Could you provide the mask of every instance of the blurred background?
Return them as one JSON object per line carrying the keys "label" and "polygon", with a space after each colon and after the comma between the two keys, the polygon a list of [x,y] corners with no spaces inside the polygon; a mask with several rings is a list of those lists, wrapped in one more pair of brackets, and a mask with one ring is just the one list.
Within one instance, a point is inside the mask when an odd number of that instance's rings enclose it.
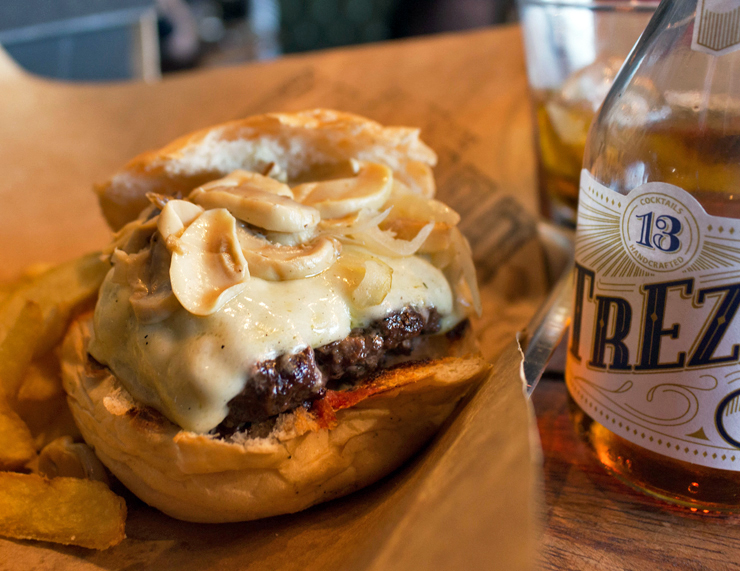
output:
{"label": "blurred background", "polygon": [[470,29],[516,20],[514,0],[0,0],[0,44],[22,68],[40,75],[74,81],[105,81],[137,78],[155,82],[162,74],[200,67],[209,67],[276,58],[286,54],[428,34]]}

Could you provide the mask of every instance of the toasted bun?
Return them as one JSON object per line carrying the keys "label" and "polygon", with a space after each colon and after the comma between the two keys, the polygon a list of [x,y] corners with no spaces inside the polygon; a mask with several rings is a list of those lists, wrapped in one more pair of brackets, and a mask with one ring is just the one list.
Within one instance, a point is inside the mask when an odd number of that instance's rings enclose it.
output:
{"label": "toasted bun", "polygon": [[329,165],[352,158],[385,164],[393,170],[395,176],[414,190],[426,196],[434,195],[434,183],[430,167],[436,164],[436,154],[419,139],[419,130],[405,127],[386,127],[360,116],[332,110],[318,109],[296,113],[275,113],[260,115],[211,127],[179,138],[162,149],[138,155],[108,181],[96,187],[103,213],[111,227],[116,230],[135,218],[148,203],[145,194],[151,192],[167,195],[184,194],[203,183],[226,175],[238,169],[261,172],[273,164],[277,178],[292,180],[317,165]]}
{"label": "toasted bun", "polygon": [[[318,503],[350,493],[381,478],[399,466],[432,437],[468,390],[485,376],[490,366],[479,356],[450,357],[400,366],[384,371],[354,391],[330,392],[310,410],[303,408],[279,416],[275,424],[225,439],[184,431],[153,410],[137,405],[111,372],[90,360],[86,349],[90,334],[91,319],[88,315],[72,324],[62,347],[62,371],[70,408],[86,441],[118,479],[145,502],[178,519],[200,522],[242,521],[299,511]],[[438,336],[431,353],[462,353],[471,347],[472,335],[451,345]]]}

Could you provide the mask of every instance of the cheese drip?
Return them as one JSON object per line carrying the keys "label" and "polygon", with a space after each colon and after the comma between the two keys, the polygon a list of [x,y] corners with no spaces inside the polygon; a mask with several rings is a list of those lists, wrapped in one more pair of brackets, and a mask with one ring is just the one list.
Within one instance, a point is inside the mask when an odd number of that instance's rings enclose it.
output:
{"label": "cheese drip", "polygon": [[373,256],[393,268],[391,289],[380,304],[364,308],[355,305],[346,275],[339,264],[317,276],[300,280],[272,282],[253,277],[246,281],[244,289],[217,312],[206,316],[193,315],[181,307],[161,322],[146,324],[136,319],[129,299],[133,290],[127,283],[118,283],[112,270],[103,284],[94,319],[94,333],[88,351],[95,359],[111,368],[135,399],[158,410],[186,430],[206,432],[216,427],[228,414],[228,402],[245,388],[245,372],[255,363],[300,351],[308,346],[317,347],[345,338],[353,327],[362,327],[406,306],[421,309],[435,307],[443,317],[442,330],[451,328],[462,317],[453,313],[453,294],[442,272],[420,256],[401,258]]}
{"label": "cheese drip", "polygon": [[228,414],[228,403],[246,387],[248,370],[258,363],[344,339],[353,330],[408,307],[421,311],[433,308],[441,315],[442,332],[457,324],[479,302],[468,245],[456,227],[459,216],[442,204],[419,195],[393,179],[391,169],[382,165],[351,160],[340,176],[290,187],[266,176],[239,170],[195,189],[183,200],[149,194],[153,206],[119,232],[110,250],[114,266],[102,286],[94,317],[94,329],[88,352],[98,361],[110,368],[137,401],[156,409],[186,430],[205,433],[219,425]]}

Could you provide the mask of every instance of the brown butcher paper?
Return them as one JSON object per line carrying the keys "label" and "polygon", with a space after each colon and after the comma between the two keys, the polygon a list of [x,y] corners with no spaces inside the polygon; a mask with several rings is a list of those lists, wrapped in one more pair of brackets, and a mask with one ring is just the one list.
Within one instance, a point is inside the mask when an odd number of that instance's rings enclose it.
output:
{"label": "brown butcher paper", "polygon": [[[495,363],[494,372],[425,449],[405,467],[371,487],[301,513],[240,524],[194,524],[174,520],[152,509],[119,487],[128,505],[127,539],[105,552],[38,542],[0,539],[0,569],[120,570],[124,569],[383,570],[530,569],[536,550],[539,473],[537,440],[531,437],[530,417],[519,376],[520,355],[513,337],[539,306],[548,290],[546,260],[535,227],[528,110],[518,35],[506,31],[401,43],[285,59],[272,63],[176,75],[157,84],[58,84],[21,73],[0,51],[0,253],[0,281],[12,279],[28,264],[60,262],[102,247],[110,237],[91,188],[135,155],[195,129],[265,111],[290,111],[321,106],[359,113],[388,125],[419,126],[422,139],[440,155],[436,176],[439,197],[462,214],[461,228],[472,243],[483,299],[483,316],[475,325],[485,356]],[[506,61],[486,61],[480,56],[483,50],[514,50]]]}

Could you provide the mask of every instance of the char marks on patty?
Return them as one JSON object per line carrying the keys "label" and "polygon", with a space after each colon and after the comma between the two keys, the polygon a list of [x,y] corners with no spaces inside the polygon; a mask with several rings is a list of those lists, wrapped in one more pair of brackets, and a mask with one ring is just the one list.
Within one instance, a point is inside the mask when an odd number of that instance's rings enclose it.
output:
{"label": "char marks on patty", "polygon": [[419,311],[409,306],[371,323],[368,327],[353,329],[346,338],[315,349],[308,347],[300,352],[257,363],[249,372],[244,390],[229,402],[229,414],[215,430],[217,434],[225,436],[241,430],[250,423],[262,421],[325,396],[326,389],[354,383],[383,367],[388,355],[407,355],[412,352],[415,340],[422,335],[438,333],[440,326],[440,314],[434,309]]}
{"label": "char marks on patty", "polygon": [[440,315],[433,307],[424,314],[408,307],[370,324],[367,328],[354,328],[348,337],[316,349],[316,359],[319,367],[326,376],[329,383],[333,381],[344,383],[356,381],[362,377],[382,367],[386,354],[410,354],[413,348],[413,340],[424,334],[432,334],[439,331],[440,323]]}
{"label": "char marks on patty", "polygon": [[223,422],[224,428],[235,427],[248,421],[261,421],[296,407],[307,401],[311,401],[324,395],[326,382],[315,362],[314,351],[309,347],[293,355],[282,355],[276,359],[268,360],[255,364],[249,372],[246,387],[229,402],[229,415]]}

